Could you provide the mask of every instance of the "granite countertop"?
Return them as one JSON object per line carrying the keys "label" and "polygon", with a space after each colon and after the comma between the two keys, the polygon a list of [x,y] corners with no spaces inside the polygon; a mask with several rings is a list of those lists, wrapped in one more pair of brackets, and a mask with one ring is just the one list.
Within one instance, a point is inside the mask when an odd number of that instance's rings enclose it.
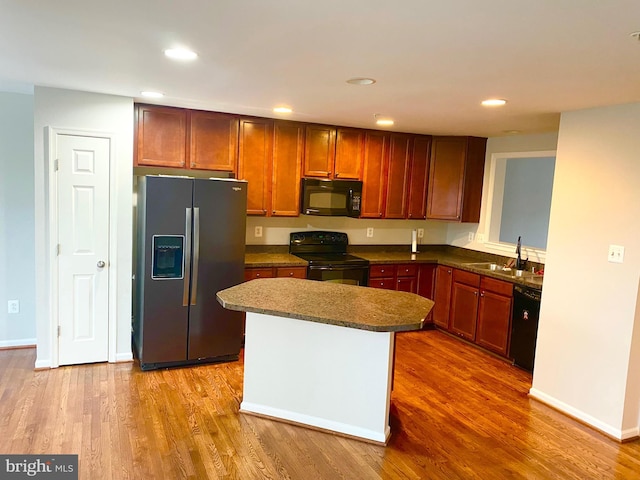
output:
{"label": "granite countertop", "polygon": [[245,253],[245,267],[284,267],[301,266],[306,267],[308,262],[294,255],[287,253],[268,253]]}
{"label": "granite countertop", "polygon": [[424,320],[433,307],[434,302],[415,294],[335,283],[289,278],[266,278],[249,281],[218,292],[217,299],[224,308],[241,311],[273,315],[321,323],[379,332],[392,332],[417,330],[422,328]]}
{"label": "granite countertop", "polygon": [[[469,250],[459,249],[453,250],[464,254],[455,254],[441,248],[427,249],[416,254],[411,254],[408,247],[404,250],[392,249],[387,250],[383,248],[377,249],[367,248],[361,249],[357,247],[350,250],[352,254],[368,260],[372,264],[427,263],[432,263],[446,266],[525,286],[540,289],[543,283],[543,275],[531,275],[527,271],[524,277],[516,277],[511,272],[498,270],[492,271],[473,264],[482,263],[500,262],[493,258],[488,258],[486,254]],[[259,253],[252,252],[245,255],[245,267],[306,266],[307,262],[294,255],[286,253],[275,253],[271,252]]]}

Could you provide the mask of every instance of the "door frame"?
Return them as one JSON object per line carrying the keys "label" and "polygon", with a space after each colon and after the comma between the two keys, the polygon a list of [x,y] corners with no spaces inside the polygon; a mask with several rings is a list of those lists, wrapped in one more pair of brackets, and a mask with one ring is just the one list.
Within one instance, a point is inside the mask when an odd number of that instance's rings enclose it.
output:
{"label": "door frame", "polygon": [[49,211],[47,226],[49,232],[48,237],[49,303],[48,307],[50,322],[51,369],[59,367],[59,345],[57,332],[59,323],[59,287],[58,283],[59,263],[57,252],[58,228],[58,177],[55,165],[58,135],[104,138],[109,140],[109,209],[108,290],[108,363],[116,362],[117,316],[117,261],[117,216],[114,211],[114,204],[117,197],[117,190],[115,170],[116,166],[116,135],[111,132],[70,129],[47,126],[44,133],[45,143],[45,154],[47,169],[47,176]]}

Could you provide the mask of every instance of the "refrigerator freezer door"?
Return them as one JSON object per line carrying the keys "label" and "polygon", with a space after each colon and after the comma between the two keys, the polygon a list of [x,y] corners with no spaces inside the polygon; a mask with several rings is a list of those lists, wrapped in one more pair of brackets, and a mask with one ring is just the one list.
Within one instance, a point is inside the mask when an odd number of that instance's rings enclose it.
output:
{"label": "refrigerator freezer door", "polygon": [[193,270],[198,276],[191,281],[196,288],[192,291],[189,324],[188,360],[191,360],[238,355],[241,347],[243,313],[224,309],[216,300],[216,292],[238,284],[244,281],[244,261],[246,225],[247,182],[196,179],[194,193],[194,211],[198,208],[199,216],[198,223],[199,237],[193,241],[199,243],[197,263],[195,254]]}
{"label": "refrigerator freezer door", "polygon": [[[138,275],[140,303],[134,325],[134,337],[136,341],[139,359],[143,366],[158,363],[185,361],[187,355],[188,307],[183,300],[189,287],[190,225],[190,211],[192,207],[193,180],[158,177],[147,177],[142,180],[138,205],[139,223],[142,222],[140,234],[144,235],[144,242],[139,243],[138,258],[140,263],[144,258],[144,264],[139,264]],[[184,276],[169,275],[165,278],[152,279],[153,243],[153,236],[178,236],[184,238]]]}

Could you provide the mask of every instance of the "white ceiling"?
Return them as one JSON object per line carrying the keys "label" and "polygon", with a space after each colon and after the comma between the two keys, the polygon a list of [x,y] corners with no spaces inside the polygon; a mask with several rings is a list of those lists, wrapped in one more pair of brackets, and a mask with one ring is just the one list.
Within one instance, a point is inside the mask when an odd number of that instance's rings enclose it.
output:
{"label": "white ceiling", "polygon": [[[154,103],[273,117],[272,106],[288,103],[295,110],[288,118],[304,121],[375,128],[374,113],[391,116],[397,121],[392,130],[418,133],[499,136],[510,130],[532,133],[557,130],[560,112],[599,106],[640,101],[640,43],[629,34],[640,29],[640,0],[625,0],[297,0],[0,0],[0,90],[16,90],[30,84],[138,97],[143,90],[160,90],[167,95]],[[188,46],[200,55],[193,63],[178,63],[163,57],[164,48]],[[479,101],[491,97],[509,99],[506,107],[487,109]],[[374,77],[378,82],[370,87],[345,84],[349,77]]]}

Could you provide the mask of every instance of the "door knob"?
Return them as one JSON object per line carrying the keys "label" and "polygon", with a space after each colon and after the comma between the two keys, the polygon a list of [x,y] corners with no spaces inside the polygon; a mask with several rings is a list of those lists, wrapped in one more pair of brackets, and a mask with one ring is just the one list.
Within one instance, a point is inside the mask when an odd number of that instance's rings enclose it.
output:
{"label": "door knob", "polygon": [[97,267],[100,268],[104,268],[105,266],[105,262],[101,260],[97,262]]}

